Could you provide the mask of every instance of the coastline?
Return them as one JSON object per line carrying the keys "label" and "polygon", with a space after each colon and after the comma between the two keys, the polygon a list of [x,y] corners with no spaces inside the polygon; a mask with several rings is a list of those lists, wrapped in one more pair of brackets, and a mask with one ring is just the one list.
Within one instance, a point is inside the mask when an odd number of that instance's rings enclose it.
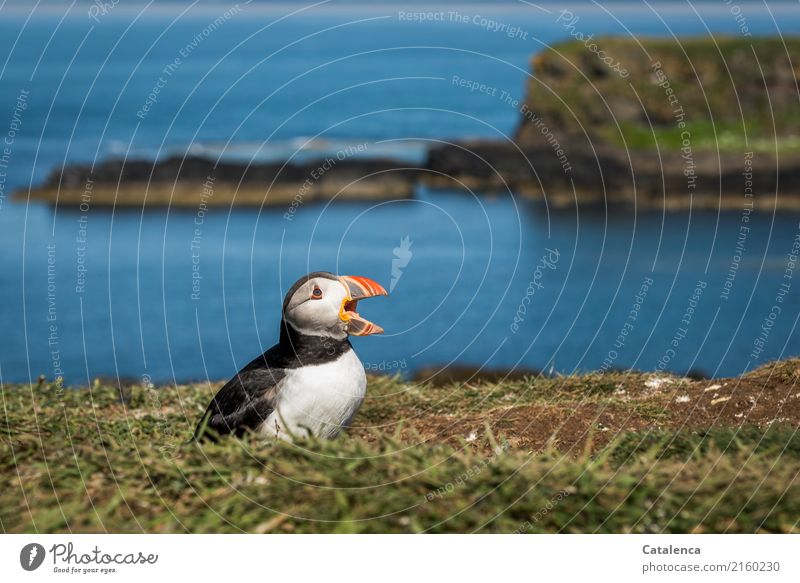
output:
{"label": "coastline", "polygon": [[[205,202],[209,206],[281,206],[313,200],[358,200],[381,201],[412,197],[416,186],[486,193],[507,192],[560,209],[588,205],[672,211],[693,209],[726,210],[750,209],[800,211],[800,97],[791,53],[800,54],[800,39],[767,37],[744,40],[725,37],[685,39],[679,47],[665,38],[633,39],[609,37],[594,39],[593,46],[616,58],[614,67],[606,67],[578,39],[556,44],[532,56],[526,98],[509,103],[518,111],[518,127],[508,139],[453,140],[447,145],[432,145],[421,167],[391,157],[373,158],[365,155],[375,147],[367,142],[346,145],[329,156],[302,163],[246,163],[192,156],[175,156],[162,160],[108,160],[94,165],[74,164],[52,172],[42,185],[12,194],[12,200],[34,200],[60,205],[78,205],[90,195],[93,206],[197,206],[202,183],[212,179],[215,193]],[[479,82],[454,75],[452,83],[471,88]],[[495,94],[498,88],[478,85],[479,89]],[[747,74],[759,67],[763,80]]]}

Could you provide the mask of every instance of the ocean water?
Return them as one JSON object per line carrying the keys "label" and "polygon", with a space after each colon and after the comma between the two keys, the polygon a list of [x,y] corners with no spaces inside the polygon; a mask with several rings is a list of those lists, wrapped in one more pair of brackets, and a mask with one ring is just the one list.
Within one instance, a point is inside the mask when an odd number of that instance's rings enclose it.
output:
{"label": "ocean water", "polygon": [[[313,158],[362,143],[370,156],[393,155],[418,164],[429,145],[457,138],[506,136],[514,130],[519,114],[502,96],[522,98],[532,53],[569,35],[555,7],[462,5],[443,7],[443,20],[419,23],[405,14],[421,8],[239,5],[116,6],[91,18],[88,5],[0,8],[0,136],[5,142],[0,189],[0,328],[0,380],[8,383],[61,375],[71,384],[85,384],[98,375],[172,381],[225,378],[275,341],[282,293],[303,273],[319,269],[372,277],[393,290],[390,296],[361,303],[362,314],[385,327],[386,335],[353,340],[367,368],[409,374],[422,367],[449,364],[571,371],[606,367],[733,375],[771,359],[800,354],[798,281],[790,255],[800,230],[800,215],[762,212],[748,216],[748,234],[742,239],[743,213],[627,213],[580,210],[556,212],[516,197],[419,190],[416,199],[377,203],[306,204],[288,221],[284,209],[59,210],[10,200],[9,192],[36,184],[63,163],[121,157],[158,157],[186,151],[239,159]],[[800,33],[800,10],[789,4],[727,6],[661,4],[572,7],[582,34],[690,35],[695,34]],[[453,82],[454,75],[497,90],[470,92]]]}

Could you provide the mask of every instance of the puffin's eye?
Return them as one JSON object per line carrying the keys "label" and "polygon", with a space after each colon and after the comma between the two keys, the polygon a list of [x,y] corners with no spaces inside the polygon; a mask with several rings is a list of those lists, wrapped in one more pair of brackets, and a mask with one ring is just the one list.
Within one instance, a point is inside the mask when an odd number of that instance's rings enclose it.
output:
{"label": "puffin's eye", "polygon": [[313,291],[312,292],[312,298],[314,299],[318,299],[322,298],[323,292],[322,294],[322,290],[318,287],[315,287]]}

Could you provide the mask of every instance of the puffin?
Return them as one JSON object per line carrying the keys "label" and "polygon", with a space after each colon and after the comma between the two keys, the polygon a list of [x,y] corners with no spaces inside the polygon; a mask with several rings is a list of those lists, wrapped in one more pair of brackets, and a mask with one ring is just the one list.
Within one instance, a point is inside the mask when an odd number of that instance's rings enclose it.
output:
{"label": "puffin", "polygon": [[371,297],[388,295],[385,289],[372,279],[358,276],[338,276],[322,270],[301,277],[288,291],[283,302],[278,343],[246,365],[217,392],[198,423],[194,436],[195,441],[212,440],[225,435],[242,436],[248,432],[254,432],[268,438],[288,441],[311,437],[332,439],[349,426],[364,399],[367,381],[364,367],[352,348],[348,336],[365,336],[383,333],[382,328],[360,316],[356,310],[359,300]]}

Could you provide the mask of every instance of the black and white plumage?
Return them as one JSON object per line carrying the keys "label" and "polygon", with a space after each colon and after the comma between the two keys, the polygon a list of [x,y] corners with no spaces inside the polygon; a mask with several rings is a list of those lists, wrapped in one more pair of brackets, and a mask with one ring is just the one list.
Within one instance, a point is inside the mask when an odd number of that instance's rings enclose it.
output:
{"label": "black and white plumage", "polygon": [[279,342],[247,365],[222,387],[209,405],[195,432],[196,439],[228,434],[240,436],[249,431],[259,432],[268,437],[286,439],[311,435],[330,439],[349,425],[363,401],[366,389],[366,377],[364,368],[351,346],[347,335],[367,335],[384,332],[380,327],[364,319],[355,311],[357,302],[367,297],[388,294],[379,284],[367,278],[351,276],[336,276],[327,272],[314,272],[298,280],[287,293],[283,305]]}

